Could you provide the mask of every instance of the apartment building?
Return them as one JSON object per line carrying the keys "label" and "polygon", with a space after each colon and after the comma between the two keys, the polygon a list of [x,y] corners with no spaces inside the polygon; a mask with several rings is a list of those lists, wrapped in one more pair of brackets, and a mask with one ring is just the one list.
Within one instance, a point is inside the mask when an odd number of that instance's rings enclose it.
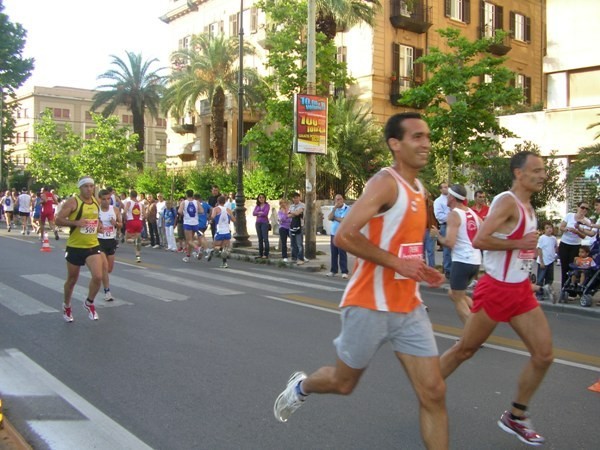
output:
{"label": "apartment building", "polygon": [[[544,94],[544,110],[540,111],[500,117],[500,123],[515,133],[518,137],[504,141],[505,148],[512,148],[515,144],[526,140],[534,142],[539,145],[543,153],[547,155],[556,150],[559,159],[566,173],[571,162],[577,157],[580,148],[592,145],[598,142],[594,138],[599,129],[586,129],[589,125],[600,121],[600,54],[597,49],[597,44],[600,40],[600,28],[597,21],[600,16],[600,3],[596,0],[578,0],[574,9],[574,2],[566,0],[546,0],[547,50],[543,58],[543,71],[544,83],[547,87]],[[558,212],[563,213],[569,211],[580,198],[576,184],[568,186],[568,202],[557,207]],[[600,180],[600,168],[590,169],[588,175],[591,179]]]}
{"label": "apartment building", "polygon": [[[450,27],[458,28],[465,37],[473,40],[483,36],[493,36],[497,29],[511,33],[501,44],[490,48],[491,52],[508,58],[506,65],[515,72],[515,85],[523,89],[527,105],[541,104],[545,91],[542,70],[545,42],[545,0],[381,0],[382,7],[374,27],[359,25],[336,35],[337,57],[347,63],[350,75],[356,80],[356,84],[348,88],[348,93],[357,95],[370,106],[375,117],[383,124],[389,116],[405,109],[397,105],[397,100],[403,91],[424,80],[427,76],[420,64],[415,63],[419,56],[426,54],[432,46],[447,50],[445,43],[435,30]],[[167,12],[161,19],[169,24],[169,32],[173,50],[186,45],[191,35],[202,32],[219,33],[237,37],[240,0],[169,0]],[[210,107],[205,100],[197,106],[197,112],[180,123],[170,123],[167,132],[169,137],[167,156],[184,163],[205,161],[208,157]],[[254,44],[257,51],[255,56],[245,58],[244,63],[263,70],[262,61],[267,50],[263,47],[264,41],[265,15],[255,8],[253,0],[244,0],[244,38]],[[228,102],[226,132],[228,161],[237,155],[237,113],[234,100],[230,98]],[[258,118],[244,115],[245,128]]]}
{"label": "apartment building", "polygon": [[[29,161],[27,146],[36,140],[34,125],[44,110],[51,109],[54,120],[59,124],[69,124],[74,132],[85,138],[87,133],[94,125],[90,111],[94,95],[98,91],[67,87],[47,87],[35,86],[31,89],[17,92],[17,98],[13,101],[17,103],[15,133],[13,142],[7,146],[7,150],[11,151],[11,157],[17,169],[24,169]],[[153,119],[148,115],[145,122],[146,126],[144,163],[148,167],[153,167],[159,162],[164,162],[166,157],[166,118]],[[133,119],[130,111],[120,105],[114,113],[121,120],[121,124],[126,127],[133,127]]]}

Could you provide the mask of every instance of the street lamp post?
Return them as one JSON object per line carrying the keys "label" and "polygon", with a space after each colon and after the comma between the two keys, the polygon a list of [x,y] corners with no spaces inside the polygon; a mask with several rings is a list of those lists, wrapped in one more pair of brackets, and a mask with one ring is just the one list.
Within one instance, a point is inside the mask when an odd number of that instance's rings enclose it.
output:
{"label": "street lamp post", "polygon": [[243,13],[244,11],[243,0],[240,0],[239,29],[239,63],[238,86],[238,138],[237,161],[237,191],[235,199],[236,206],[235,209],[235,220],[234,247],[249,247],[251,244],[247,230],[245,200],[243,182],[243,169],[244,159],[242,142],[244,129],[243,122],[244,93],[243,74],[244,40],[243,42]]}
{"label": "street lamp post", "polygon": [[4,169],[4,152],[3,131],[3,121],[4,123],[3,110],[4,106],[3,99],[4,94],[2,85],[0,85],[0,189],[3,189],[4,181],[3,173]]}

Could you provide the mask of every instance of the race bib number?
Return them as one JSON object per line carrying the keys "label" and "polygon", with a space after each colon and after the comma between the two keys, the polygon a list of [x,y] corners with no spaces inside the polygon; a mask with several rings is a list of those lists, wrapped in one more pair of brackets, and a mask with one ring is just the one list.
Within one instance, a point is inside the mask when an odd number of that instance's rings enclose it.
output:
{"label": "race bib number", "polygon": [[110,238],[114,237],[114,232],[115,230],[113,225],[112,224],[107,226],[106,225],[103,227],[104,231],[103,230],[102,236],[105,238]]}
{"label": "race bib number", "polygon": [[[408,244],[401,244],[400,249],[399,247],[398,257],[402,259],[423,259],[423,243],[412,243]],[[409,279],[397,273],[395,275],[395,279]]]}
{"label": "race bib number", "polygon": [[85,225],[81,227],[80,228],[80,233],[83,234],[87,235],[92,234],[96,234],[97,232],[98,223],[98,219],[85,219]]}
{"label": "race bib number", "polygon": [[519,268],[521,271],[532,272],[533,270],[533,264],[535,260],[536,256],[536,250],[520,250],[517,256],[519,264]]}

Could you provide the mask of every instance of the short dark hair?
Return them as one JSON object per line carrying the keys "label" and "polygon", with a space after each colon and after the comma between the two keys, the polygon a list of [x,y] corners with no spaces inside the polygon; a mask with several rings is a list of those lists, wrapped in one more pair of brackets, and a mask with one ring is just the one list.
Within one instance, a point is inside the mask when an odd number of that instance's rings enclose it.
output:
{"label": "short dark hair", "polygon": [[296,192],[294,192],[291,196],[292,198],[299,197],[300,197],[300,193]]}
{"label": "short dark hair", "polygon": [[193,197],[194,193],[194,191],[190,189],[186,190],[186,196],[189,197]]}
{"label": "short dark hair", "polygon": [[542,224],[543,229],[544,228],[547,226],[552,226],[550,227],[554,228],[554,225],[551,223],[552,222],[546,221]]}
{"label": "short dark hair", "polygon": [[581,207],[582,204],[585,204],[590,203],[584,200],[583,200],[579,202],[578,202],[577,206],[580,207]]}
{"label": "short dark hair", "polygon": [[111,194],[109,193],[111,192],[107,189],[101,189],[98,194],[99,197],[103,197],[103,196]]}
{"label": "short dark hair", "polygon": [[581,247],[580,245],[580,250],[584,250],[588,255],[590,252],[590,247],[588,246],[582,245]]}
{"label": "short dark hair", "polygon": [[130,193],[130,198],[138,197],[137,196],[137,191],[133,190],[131,190]]}
{"label": "short dark hair", "polygon": [[484,194],[485,193],[481,190],[476,190],[474,194],[476,196],[480,194]]}
{"label": "short dark hair", "polygon": [[540,157],[539,155],[530,151],[523,151],[515,154],[511,157],[510,161],[510,165],[511,179],[514,180],[516,175],[514,173],[515,169],[521,169],[525,165],[526,161],[529,156]]}
{"label": "short dark hair", "polygon": [[421,114],[414,112],[405,112],[403,113],[395,114],[389,118],[385,126],[384,131],[384,135],[386,142],[391,138],[402,140],[404,136],[405,130],[402,124],[403,121],[409,119],[422,119]]}

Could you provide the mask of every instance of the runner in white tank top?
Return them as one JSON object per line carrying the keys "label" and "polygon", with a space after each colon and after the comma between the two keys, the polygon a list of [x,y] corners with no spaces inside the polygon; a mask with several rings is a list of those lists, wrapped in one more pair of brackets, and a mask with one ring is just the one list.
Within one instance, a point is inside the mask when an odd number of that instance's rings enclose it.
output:
{"label": "runner in white tank top", "polygon": [[481,224],[481,220],[471,209],[466,206],[466,189],[461,184],[454,184],[448,190],[448,205],[451,210],[447,218],[447,228],[445,236],[440,235],[437,229],[433,226],[433,234],[438,236],[438,241],[443,245],[451,249],[452,264],[450,274],[450,286],[449,295],[454,304],[455,308],[460,319],[464,324],[469,316],[472,305],[472,300],[467,294],[466,290],[471,280],[477,276],[481,262],[481,251],[474,248],[472,242]]}
{"label": "runner in white tank top", "polygon": [[500,428],[530,445],[542,445],[546,440],[534,430],[527,413],[529,403],[544,377],[553,360],[551,332],[546,318],[534,296],[529,278],[529,271],[533,263],[538,236],[534,209],[531,204],[531,195],[542,190],[547,176],[543,158],[533,153],[525,151],[517,153],[510,158],[510,169],[513,182],[510,191],[499,195],[493,200],[489,213],[473,241],[474,247],[485,250],[484,261],[486,272],[479,280],[473,294],[473,308],[460,339],[454,346],[443,354],[440,360],[442,373],[446,378],[462,363],[474,355],[494,330],[498,322],[508,322],[522,340],[531,356],[518,378],[517,389],[510,408],[501,415],[498,424]]}
{"label": "runner in white tank top", "polygon": [[104,291],[104,301],[113,301],[114,299],[110,290],[109,274],[113,272],[116,249],[118,245],[117,240],[117,231],[122,225],[122,219],[120,210],[116,207],[110,204],[111,200],[110,191],[104,189],[99,192],[100,209],[99,210],[99,219],[102,225],[103,231],[98,233],[98,239],[104,263],[103,277],[102,279]]}

